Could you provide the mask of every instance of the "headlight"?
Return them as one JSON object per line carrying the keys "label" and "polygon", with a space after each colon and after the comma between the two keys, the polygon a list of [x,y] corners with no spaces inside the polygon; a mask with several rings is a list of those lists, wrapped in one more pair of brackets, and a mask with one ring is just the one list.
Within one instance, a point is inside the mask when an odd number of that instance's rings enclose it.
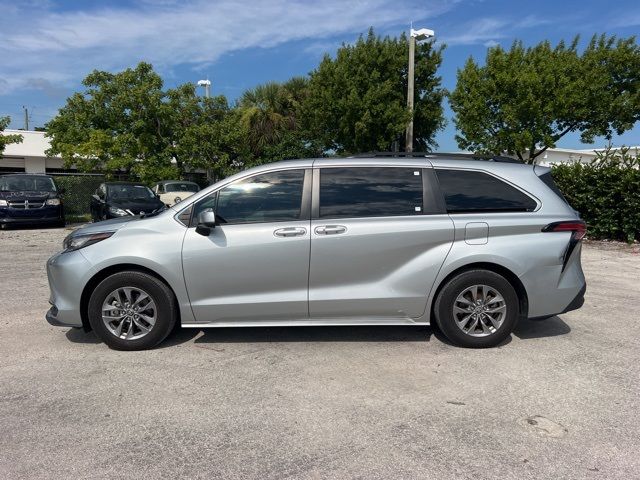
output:
{"label": "headlight", "polygon": [[101,232],[99,233],[74,235],[73,233],[69,235],[64,239],[63,244],[63,250],[66,252],[74,251],[99,242],[108,238],[113,235],[114,232]]}
{"label": "headlight", "polygon": [[109,207],[109,211],[112,215],[119,216],[124,216],[129,215],[128,212],[120,208],[114,207]]}
{"label": "headlight", "polygon": [[8,201],[4,199],[0,199],[0,207],[3,206],[8,206]]}
{"label": "headlight", "polygon": [[46,205],[55,206],[57,206],[61,204],[61,203],[60,199],[56,198],[51,198],[46,200]]}
{"label": "headlight", "polygon": [[181,202],[182,198],[181,200],[181,197],[177,196],[174,198],[174,202],[177,203]]}

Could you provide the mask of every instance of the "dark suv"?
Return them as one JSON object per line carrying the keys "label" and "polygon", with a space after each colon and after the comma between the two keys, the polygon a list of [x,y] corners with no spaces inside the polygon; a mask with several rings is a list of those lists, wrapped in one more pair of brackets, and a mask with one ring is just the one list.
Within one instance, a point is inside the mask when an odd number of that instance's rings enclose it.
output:
{"label": "dark suv", "polygon": [[9,174],[0,176],[0,227],[5,228],[9,225],[39,225],[64,226],[65,220],[62,200],[60,196],[62,192],[56,185],[52,177],[40,174]]}

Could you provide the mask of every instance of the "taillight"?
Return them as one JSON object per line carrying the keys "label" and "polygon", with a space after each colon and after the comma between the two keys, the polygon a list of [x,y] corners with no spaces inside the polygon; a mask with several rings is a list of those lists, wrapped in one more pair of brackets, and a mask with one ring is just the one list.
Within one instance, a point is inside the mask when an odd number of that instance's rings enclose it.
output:
{"label": "taillight", "polygon": [[571,236],[563,257],[562,271],[564,271],[571,255],[575,248],[584,237],[586,234],[586,225],[584,221],[578,220],[572,220],[568,221],[564,221],[554,222],[547,225],[542,229],[542,232],[572,232]]}
{"label": "taillight", "polygon": [[564,221],[554,222],[549,224],[542,229],[543,232],[565,232],[567,231],[572,232],[572,239],[578,241],[582,239],[586,234],[586,225],[584,221],[576,220],[570,221]]}

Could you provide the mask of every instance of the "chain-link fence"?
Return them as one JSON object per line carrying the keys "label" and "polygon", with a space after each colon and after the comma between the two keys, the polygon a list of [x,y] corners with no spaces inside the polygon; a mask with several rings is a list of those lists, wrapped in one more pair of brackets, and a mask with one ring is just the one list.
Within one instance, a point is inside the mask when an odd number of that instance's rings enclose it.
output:
{"label": "chain-link fence", "polygon": [[105,181],[105,176],[97,174],[51,174],[54,178],[55,182],[59,189],[64,189],[63,199],[66,219],[67,223],[90,221],[90,205],[91,197],[101,183]]}
{"label": "chain-link fence", "polygon": [[[100,184],[107,181],[104,175],[100,174],[64,173],[51,172],[46,172],[53,177],[59,189],[64,189],[63,199],[65,211],[65,215],[67,223],[86,222],[91,220],[90,211],[91,196],[93,195]],[[187,180],[194,181],[202,187],[206,187],[208,183],[205,175],[200,173],[194,173],[185,175]],[[130,181],[131,179],[124,175],[118,175],[110,181]]]}

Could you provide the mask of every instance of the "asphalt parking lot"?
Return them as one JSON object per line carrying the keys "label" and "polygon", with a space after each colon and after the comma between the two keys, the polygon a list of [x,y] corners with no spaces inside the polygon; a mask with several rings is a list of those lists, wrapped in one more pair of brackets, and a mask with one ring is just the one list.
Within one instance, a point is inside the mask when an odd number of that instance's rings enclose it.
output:
{"label": "asphalt parking lot", "polygon": [[59,247],[68,230],[0,231],[0,479],[68,478],[383,479],[399,478],[622,479],[640,478],[640,317],[640,247],[586,245],[582,260],[589,284],[584,308],[543,322],[521,322],[511,340],[497,349],[467,350],[449,346],[432,328],[382,327],[221,329],[204,331],[178,330],[161,347],[148,352],[114,352],[83,331],[51,327],[43,320],[49,298],[44,263]]}

